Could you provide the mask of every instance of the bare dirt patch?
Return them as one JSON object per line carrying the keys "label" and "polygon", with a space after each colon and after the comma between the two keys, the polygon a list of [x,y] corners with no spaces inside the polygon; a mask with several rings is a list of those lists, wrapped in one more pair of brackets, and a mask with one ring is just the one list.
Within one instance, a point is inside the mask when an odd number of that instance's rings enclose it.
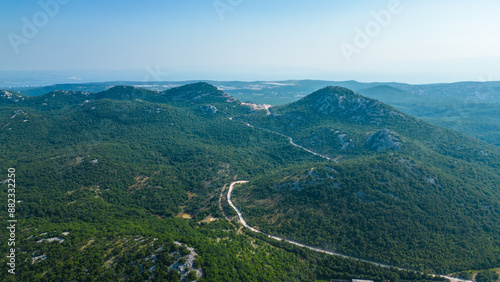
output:
{"label": "bare dirt patch", "polygon": [[128,193],[134,193],[135,191],[143,189],[147,184],[147,182],[149,179],[149,177],[145,176],[138,176],[133,179],[135,179],[135,183],[129,186],[127,190]]}
{"label": "bare dirt patch", "polygon": [[177,215],[176,216],[176,217],[186,219],[191,219],[192,217],[192,216],[186,213],[182,212]]}

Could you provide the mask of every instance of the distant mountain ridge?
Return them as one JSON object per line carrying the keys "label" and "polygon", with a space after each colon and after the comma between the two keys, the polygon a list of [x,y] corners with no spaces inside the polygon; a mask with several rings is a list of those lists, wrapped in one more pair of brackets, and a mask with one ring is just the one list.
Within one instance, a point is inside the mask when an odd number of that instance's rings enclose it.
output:
{"label": "distant mountain ridge", "polygon": [[[180,86],[202,82],[216,86],[234,96],[240,97],[242,93],[237,92],[256,93],[270,93],[273,91],[285,92],[292,91],[296,94],[302,94],[303,97],[318,89],[330,86],[338,86],[347,88],[357,92],[364,93],[366,89],[369,89],[381,92],[396,91],[400,93],[408,93],[418,96],[452,98],[473,96],[480,93],[482,99],[492,99],[496,101],[500,101],[498,94],[500,90],[500,81],[468,82],[421,84],[416,85],[403,83],[391,82],[360,82],[352,80],[348,81],[303,80],[265,81],[254,81],[250,82],[236,81],[221,81],[200,80],[196,81],[150,81],[146,82],[136,81],[114,81],[98,83],[64,84],[60,84],[48,86],[25,88],[26,87],[7,89],[6,90],[29,96],[36,96],[56,90],[76,90],[97,93],[118,85],[125,86],[133,86],[160,91]],[[277,105],[297,100],[297,98],[290,100],[285,100]],[[256,103],[264,103],[265,101],[258,100],[259,96],[255,96]]]}
{"label": "distant mountain ridge", "polygon": [[154,91],[138,87],[130,86],[118,85],[96,93],[92,93],[76,90],[55,90],[39,96],[26,96],[12,93],[5,90],[0,90],[0,103],[12,102],[29,105],[35,104],[40,105],[57,105],[61,106],[81,103],[87,100],[99,100],[103,99],[118,100],[133,100],[137,99],[141,100],[159,102],[205,103],[216,102],[231,103],[238,102],[238,100],[226,93],[207,83],[201,82],[177,87],[162,91]]}
{"label": "distant mountain ridge", "polygon": [[[216,86],[241,101],[259,104],[282,105],[296,101],[319,89],[329,86],[338,86],[350,89],[364,96],[369,97],[390,105],[405,113],[425,120],[437,125],[461,132],[495,145],[500,146],[500,116],[498,110],[500,106],[500,81],[442,83],[414,85],[410,84],[390,82],[371,82],[367,83],[355,81],[295,80],[273,81],[254,81],[250,82],[236,81],[212,81],[206,80],[202,81]],[[144,88],[159,92],[184,85],[200,82],[200,81],[117,81],[111,82],[76,84],[64,84],[40,87],[26,87],[6,89],[12,92],[18,91],[22,94],[30,96],[36,96],[56,90],[77,90],[95,93],[106,90],[117,85],[126,85]]]}
{"label": "distant mountain ridge", "polygon": [[229,103],[236,102],[238,100],[223,91],[214,86],[204,82],[200,82],[198,83],[190,84],[178,87],[163,91],[160,95],[169,101],[178,102],[202,103],[209,102],[225,102]]}

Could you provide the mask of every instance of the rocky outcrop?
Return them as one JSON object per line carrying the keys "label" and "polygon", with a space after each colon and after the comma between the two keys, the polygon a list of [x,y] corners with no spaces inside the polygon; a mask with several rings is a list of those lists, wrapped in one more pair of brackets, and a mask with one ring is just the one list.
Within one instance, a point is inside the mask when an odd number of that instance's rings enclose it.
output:
{"label": "rocky outcrop", "polygon": [[218,109],[215,106],[211,105],[202,105],[204,106],[200,106],[199,109],[204,113],[209,114],[213,114],[217,113]]}
{"label": "rocky outcrop", "polygon": [[370,135],[369,139],[367,141],[367,147],[371,150],[380,151],[390,149],[390,150],[399,151],[401,150],[401,145],[400,138],[398,134],[388,129],[384,129],[374,133]]}
{"label": "rocky outcrop", "polygon": [[341,146],[341,150],[345,150],[349,147],[351,142],[352,142],[352,138],[351,140],[350,138],[348,142],[346,138],[347,135],[345,134],[339,134],[338,136],[339,142]]}
{"label": "rocky outcrop", "polygon": [[20,95],[14,94],[8,91],[4,90],[0,90],[0,99],[3,100],[4,100],[17,103],[18,102],[20,101],[24,101],[25,98]]}

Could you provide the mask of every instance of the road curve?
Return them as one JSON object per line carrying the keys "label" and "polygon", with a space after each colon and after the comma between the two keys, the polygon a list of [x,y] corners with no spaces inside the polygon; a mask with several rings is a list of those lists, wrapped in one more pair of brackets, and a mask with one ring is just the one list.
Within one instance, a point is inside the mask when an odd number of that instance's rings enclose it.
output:
{"label": "road curve", "polygon": [[[288,136],[278,132],[268,129],[259,127],[255,127],[249,123],[247,122],[244,123],[249,127],[256,128],[257,128],[261,130],[267,131],[281,136],[289,139],[290,144],[303,150],[307,151],[307,152],[325,159],[329,161],[333,161],[337,163],[338,163],[338,161],[329,157],[320,154],[310,150],[302,146],[297,144],[294,142],[292,137]],[[233,120],[232,116],[229,120]]]}
{"label": "road curve", "polygon": [[[250,181],[241,180],[243,181],[235,181],[231,183],[228,190],[227,199],[229,204],[236,212],[242,225],[252,231],[258,233],[266,235],[270,238],[274,239],[278,241],[283,241],[300,247],[309,249],[318,252],[341,257],[371,264],[382,267],[391,268],[391,267],[399,270],[414,271],[406,269],[397,267],[371,261],[357,258],[333,252],[324,250],[306,245],[293,241],[276,236],[266,234],[253,227],[249,226],[244,219],[240,211],[234,204],[231,199],[231,194],[236,184],[242,184]],[[440,275],[432,275],[435,276],[445,278],[453,282],[474,282],[471,280],[466,280],[453,277],[446,276]]]}
{"label": "road curve", "polygon": [[[235,206],[231,200],[231,194],[235,184],[240,184],[249,182],[247,181],[233,181],[230,185],[227,198],[230,205],[236,212],[242,225],[247,228],[254,232],[264,234],[273,239],[280,241],[284,241],[297,246],[309,249],[314,251],[346,258],[369,263],[372,264],[383,267],[392,267],[401,270],[412,271],[409,270],[384,264],[361,259],[356,258],[341,254],[309,246],[293,241],[272,235],[266,234],[253,227],[252,227],[247,224],[238,208]],[[329,157],[317,153],[295,143],[292,137],[283,134],[266,128],[255,127],[247,122],[243,122],[249,127],[255,128],[273,133],[289,139],[290,144],[301,149],[306,151],[312,154],[331,161],[338,163],[338,161]],[[441,275],[434,275],[433,276],[441,277],[449,280],[452,282],[473,282],[472,280],[468,280],[452,277]],[[228,119],[233,120],[233,116]]]}
{"label": "road curve", "polygon": [[240,211],[234,204],[231,199],[231,194],[236,184],[241,184],[249,182],[247,181],[233,181],[230,185],[228,192],[227,198],[230,205],[236,212],[242,225],[247,228],[254,232],[264,234],[271,238],[275,239],[275,240],[287,242],[297,246],[309,249],[315,251],[323,253],[342,257],[356,260],[370,263],[378,266],[387,267],[392,267],[387,265],[366,260],[359,259],[345,255],[329,251],[324,250],[306,245],[290,240],[276,236],[266,234],[253,227],[249,226],[244,219]]}
{"label": "road curve", "polygon": [[230,189],[229,187],[227,198],[228,202],[233,209],[235,210],[238,215],[240,221],[243,226],[249,229],[254,232],[258,233],[262,233],[260,231],[252,227],[247,224],[238,208],[235,206],[231,200],[231,194],[235,184],[240,184],[249,182],[247,181],[235,181],[230,184]]}

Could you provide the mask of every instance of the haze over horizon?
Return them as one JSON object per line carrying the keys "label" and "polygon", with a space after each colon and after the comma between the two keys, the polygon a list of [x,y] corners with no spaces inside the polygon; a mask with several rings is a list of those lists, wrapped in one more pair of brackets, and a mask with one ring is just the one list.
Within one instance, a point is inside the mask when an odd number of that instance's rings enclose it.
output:
{"label": "haze over horizon", "polygon": [[498,14],[500,3],[492,0],[470,2],[463,0],[450,3],[426,1],[358,1],[354,3],[342,3],[320,0],[313,3],[295,0],[282,3],[261,1],[223,0],[201,2],[185,1],[111,1],[45,0],[27,3],[9,0],[0,2],[0,22],[2,26],[0,41],[0,83],[18,84],[30,77],[53,82],[87,82],[117,80],[154,81],[195,80],[272,80],[301,79],[344,80],[401,82],[414,84],[443,82],[500,80],[500,38],[496,36],[500,21]]}

